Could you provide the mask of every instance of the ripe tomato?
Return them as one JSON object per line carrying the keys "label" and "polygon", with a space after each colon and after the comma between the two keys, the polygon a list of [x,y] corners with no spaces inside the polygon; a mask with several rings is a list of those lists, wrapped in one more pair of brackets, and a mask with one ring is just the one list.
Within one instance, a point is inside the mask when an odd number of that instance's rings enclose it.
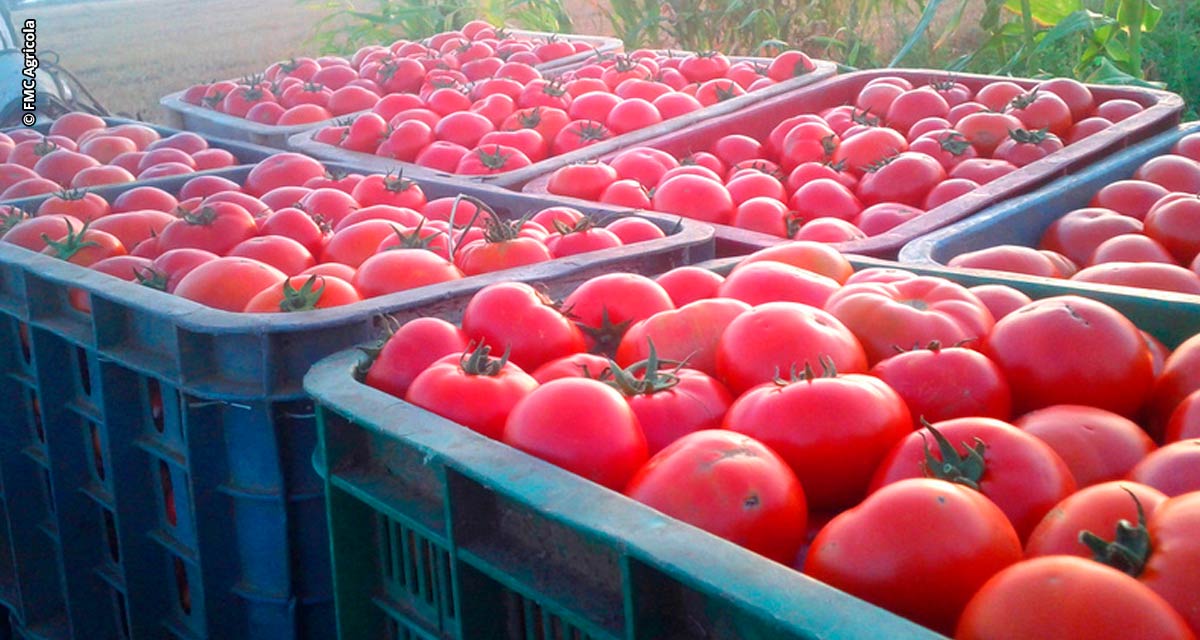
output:
{"label": "ripe tomato", "polygon": [[935,159],[922,153],[910,152],[903,152],[890,158],[884,165],[877,168],[868,168],[858,186],[857,195],[864,204],[871,205],[883,202],[899,203],[917,207],[922,206],[928,193],[937,185],[947,179],[946,169]]}
{"label": "ripe tomato", "polygon": [[420,249],[396,249],[374,254],[362,262],[355,273],[352,283],[364,299],[424,286],[456,280],[464,277],[462,272],[445,258],[433,252]]}
{"label": "ripe tomato", "polygon": [[652,197],[652,203],[655,210],[668,212],[703,221],[721,224],[728,223],[736,208],[731,196],[723,184],[698,175],[680,174],[666,179],[657,186]]}
{"label": "ripe tomato", "polygon": [[1005,140],[1009,138],[1009,131],[1025,128],[1021,120],[1009,114],[990,111],[981,111],[965,116],[955,124],[954,128],[965,136],[968,141],[974,146],[981,156],[990,157],[998,146]]}
{"label": "ripe tomato", "polygon": [[[1015,410],[1019,413],[1056,404],[1083,404],[1105,409],[1128,416],[1138,411],[1148,398],[1154,379],[1151,353],[1134,325],[1116,310],[1100,302],[1077,296],[1059,296],[1039,300],[1000,320],[985,341],[983,351],[1001,367],[1012,386]],[[1104,354],[1103,358],[1095,359],[1094,354]]]}
{"label": "ripe tomato", "polygon": [[677,308],[698,300],[717,297],[719,288],[724,279],[721,275],[707,269],[689,266],[674,268],[654,279],[668,294]]}
{"label": "ripe tomato", "polygon": [[[563,308],[587,335],[589,345],[604,353],[613,353],[630,325],[648,318],[659,312],[676,309],[665,289],[653,280],[641,275],[625,273],[613,273],[595,277],[586,281],[564,299]],[[661,446],[652,450],[657,451]]]}
{"label": "ripe tomato", "polygon": [[1161,244],[1182,264],[1189,264],[1200,252],[1200,197],[1188,197],[1177,199],[1154,206],[1150,209],[1145,217],[1145,234]]}
{"label": "ripe tomato", "polygon": [[1138,638],[1149,640],[1185,639],[1193,637],[1182,617],[1161,597],[1121,572],[1088,560],[1067,556],[1052,556],[1022,561],[997,574],[982,586],[966,606],[954,635],[961,640],[981,640],[995,638],[1126,638],[1133,628]]}
{"label": "ripe tomato", "polygon": [[790,466],[805,488],[810,505],[816,510],[833,511],[853,505],[864,495],[876,466],[899,440],[912,431],[912,419],[902,398],[882,381],[873,377],[855,373],[838,375],[823,357],[820,364],[827,366],[824,375],[814,375],[808,364],[798,377],[793,368],[792,380],[780,379],[753,387],[738,398],[725,416],[724,428],[751,436],[775,450]]}
{"label": "ripe tomato", "polygon": [[1007,113],[1016,117],[1024,124],[1023,128],[1032,131],[1045,129],[1056,136],[1065,136],[1073,123],[1072,113],[1070,108],[1064,100],[1053,92],[1043,92],[1036,89],[1028,93],[1020,95],[1012,99],[1008,106]]}
{"label": "ripe tomato", "polygon": [[1156,451],[1151,452],[1142,459],[1129,471],[1128,478],[1155,488],[1172,497],[1190,492],[1200,492],[1200,438],[1172,441]]}
{"label": "ripe tomato", "polygon": [[584,335],[551,301],[528,284],[510,282],[489,285],[473,296],[463,313],[462,329],[471,340],[477,340],[489,345],[498,353],[510,349],[510,359],[524,370],[533,371],[548,361],[587,350]]}
{"label": "ripe tomato", "polygon": [[1188,395],[1178,405],[1168,421],[1163,440],[1168,443],[1175,442],[1185,439],[1200,438],[1200,389]]}
{"label": "ripe tomato", "polygon": [[272,285],[261,291],[248,302],[244,312],[249,313],[270,313],[308,311],[352,304],[361,300],[359,294],[349,282],[334,276],[310,275],[296,275],[285,280],[278,285]]}
{"label": "ripe tomato", "polygon": [[687,304],[675,310],[660,312],[643,321],[633,324],[626,333],[617,349],[616,362],[626,367],[649,357],[648,345],[652,341],[660,357],[686,363],[690,367],[712,376],[716,375],[716,346],[721,335],[734,318],[750,309],[746,303],[735,300],[715,298],[698,300]]}
{"label": "ripe tomato", "polygon": [[734,270],[759,261],[774,261],[788,264],[829,277],[843,284],[854,274],[854,269],[850,262],[837,250],[825,244],[802,241],[796,241],[776,245],[756,252],[746,257]]}
{"label": "ripe tomato", "polygon": [[246,192],[256,197],[261,196],[278,187],[285,186],[302,185],[308,180],[325,174],[325,168],[320,162],[302,154],[288,152],[275,154],[255,165],[248,174],[244,182]]}
{"label": "ripe tomato", "polygon": [[1053,222],[1044,232],[1039,243],[1039,248],[1048,249],[1063,254],[1077,264],[1085,264],[1102,242],[1119,235],[1140,233],[1143,227],[1142,223],[1136,218],[1124,215],[1107,209],[1089,207],[1071,211]]}
{"label": "ripe tomato", "polygon": [[493,439],[499,439],[504,429],[505,422],[516,404],[538,386],[538,382],[506,357],[491,358],[489,346],[481,345],[469,354],[450,354],[438,360],[414,378],[406,393],[405,400]]}
{"label": "ripe tomato", "polygon": [[418,375],[444,356],[463,353],[467,347],[466,335],[456,326],[440,318],[424,317],[409,321],[399,328],[385,343],[365,375],[364,383],[395,396],[403,398],[412,382]]}
{"label": "ripe tomato", "polygon": [[965,341],[976,345],[991,331],[994,321],[986,306],[964,287],[942,278],[927,276],[915,276],[891,282],[860,282],[846,285],[832,295],[825,306],[826,310],[849,328],[861,342],[871,362],[878,362],[895,354],[897,350],[922,346],[936,340],[942,344],[956,345]]}
{"label": "ripe tomato", "polygon": [[926,348],[919,348],[891,356],[874,365],[869,372],[884,381],[902,397],[917,427],[922,421],[935,422],[961,417],[980,416],[1006,420],[1011,416],[1011,394],[1008,383],[997,366],[982,353],[962,347],[941,347],[940,343],[933,342]]}
{"label": "ripe tomato", "polygon": [[900,132],[884,127],[872,127],[850,137],[844,136],[833,155],[832,161],[836,164],[845,163],[846,170],[856,175],[862,175],[868,167],[875,165],[887,158],[908,150],[908,142]]}
{"label": "ripe tomato", "polygon": [[1169,418],[1179,404],[1190,394],[1200,389],[1200,335],[1187,339],[1175,349],[1167,359],[1159,376],[1155,381],[1153,391],[1148,408],[1147,430],[1151,436],[1160,439]]}
{"label": "ripe tomato", "polygon": [[1010,132],[1009,137],[1000,143],[992,154],[995,159],[1005,161],[1017,167],[1022,167],[1042,159],[1051,154],[1063,149],[1064,143],[1057,135],[1039,130],[1031,131],[1019,129]]}
{"label": "ripe tomato", "polygon": [[648,458],[646,441],[633,411],[618,392],[601,382],[580,378],[563,378],[545,383],[527,394],[511,411],[503,429],[502,442],[615,490],[622,490]]}
{"label": "ripe tomato", "polygon": [[716,349],[716,369],[718,376],[737,395],[757,385],[774,380],[776,376],[803,369],[806,364],[818,365],[829,357],[837,371],[847,373],[864,373],[867,368],[866,356],[861,345],[847,327],[830,314],[818,308],[791,302],[773,302],[757,306],[733,319],[722,333]]}
{"label": "ripe tomato", "polygon": [[250,301],[261,291],[283,282],[288,277],[274,267],[250,258],[232,257],[221,257],[203,262],[181,277],[174,291],[175,295],[226,311],[242,312]]}
{"label": "ripe tomato", "polygon": [[862,503],[834,517],[813,539],[803,572],[820,581],[943,633],[951,633],[972,595],[997,572],[1021,560],[1020,540],[1002,511],[979,492],[940,480],[914,478],[889,485],[867,497]]}
{"label": "ripe tomato", "polygon": [[547,192],[554,194],[594,201],[598,201],[605,189],[619,178],[617,171],[610,165],[599,162],[588,163],[570,164],[555,171],[551,176],[547,185]]}
{"label": "ripe tomato", "polygon": [[828,299],[840,286],[838,282],[826,276],[783,263],[768,260],[741,265],[730,274],[720,286],[718,296],[741,300],[752,306],[777,301],[785,301],[801,303],[822,309]]}
{"label": "ripe tomato", "polygon": [[625,369],[610,366],[600,375],[600,379],[620,391],[630,404],[645,435],[650,455],[654,455],[681,437],[694,431],[719,428],[732,401],[729,391],[719,382],[700,371],[677,366],[668,371],[660,370],[661,363],[651,342],[648,358]]}
{"label": "ripe tomato", "polygon": [[1014,425],[1046,442],[1066,463],[1078,485],[1084,487],[1106,481],[1123,478],[1140,461],[1155,449],[1155,444],[1136,423],[1122,416],[1099,408],[1074,405],[1055,405],[1028,413],[1016,420]]}
{"label": "ripe tomato", "polygon": [[1138,506],[1150,516],[1160,504],[1167,500],[1167,496],[1157,489],[1135,482],[1114,480],[1085,487],[1072,494],[1056,505],[1041,521],[1030,536],[1025,549],[1028,558],[1051,555],[1070,555],[1091,559],[1094,553],[1079,537],[1085,531],[1107,534],[1115,530],[1119,521],[1138,522]]}
{"label": "ripe tomato", "polygon": [[799,481],[778,454],[753,438],[720,430],[704,430],[686,435],[650,459],[631,480],[625,490],[626,495],[666,514],[710,532],[778,562],[791,564],[803,542],[807,521],[805,494]]}

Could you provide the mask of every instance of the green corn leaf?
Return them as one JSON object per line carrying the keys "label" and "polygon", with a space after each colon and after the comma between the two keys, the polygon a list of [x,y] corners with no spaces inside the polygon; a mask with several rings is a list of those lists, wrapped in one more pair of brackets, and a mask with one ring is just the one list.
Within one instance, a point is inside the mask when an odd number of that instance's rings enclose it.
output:
{"label": "green corn leaf", "polygon": [[[1043,26],[1054,26],[1071,14],[1084,8],[1081,0],[1030,0],[1031,13],[1034,21]],[[1021,14],[1021,0],[1006,0],[1004,4],[1005,9],[1016,14]]]}
{"label": "green corn leaf", "polygon": [[1146,32],[1153,31],[1162,16],[1162,9],[1149,0],[1120,0],[1116,14],[1117,22],[1126,29],[1132,29],[1140,25],[1141,30]]}
{"label": "green corn leaf", "polygon": [[924,35],[936,14],[936,10],[941,4],[943,0],[931,0],[926,6],[916,27],[887,66],[890,68],[894,67],[909,53],[916,44]]}
{"label": "green corn leaf", "polygon": [[1055,45],[1063,40],[1078,34],[1091,32],[1096,24],[1094,18],[1104,18],[1082,9],[1069,15],[1045,33],[1033,52],[1040,53],[1050,50]]}

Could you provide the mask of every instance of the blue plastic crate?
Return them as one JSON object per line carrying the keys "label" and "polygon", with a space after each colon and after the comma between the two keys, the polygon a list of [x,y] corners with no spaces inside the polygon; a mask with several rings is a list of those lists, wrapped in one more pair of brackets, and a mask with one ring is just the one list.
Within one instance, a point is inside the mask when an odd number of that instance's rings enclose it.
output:
{"label": "blue plastic crate", "polygon": [[[279,150],[246,142],[240,142],[209,136],[204,136],[211,148],[223,149],[232,153],[238,161],[237,166],[258,163]],[[108,117],[103,119],[109,127],[124,124],[135,124],[148,127],[156,131],[164,138],[180,132],[181,130],[150,123],[122,118]],[[114,186],[126,187],[147,185],[152,186],[172,185],[176,183],[176,176],[154,178]],[[48,134],[53,121],[44,121],[31,128],[43,134]],[[192,173],[184,177],[217,173],[228,169],[215,169]],[[25,127],[9,128],[8,132]],[[96,188],[90,188],[85,191],[94,191]],[[10,203],[16,200],[0,201]]]}
{"label": "blue plastic crate", "polygon": [[[48,638],[329,638],[333,632],[333,609],[323,486],[309,461],[317,436],[313,404],[302,392],[301,379],[313,361],[376,336],[378,313],[435,308],[445,296],[464,294],[501,279],[541,280],[584,279],[609,270],[667,268],[712,256],[712,230],[659,215],[647,218],[672,233],[666,238],[376,298],[337,309],[273,316],[223,312],[12,246],[0,246],[0,401],[8,401],[9,415],[0,425],[0,485],[3,489],[0,558],[0,596],[25,634]],[[517,216],[553,203],[500,190],[421,181],[430,198],[467,193],[493,205],[501,215]],[[69,287],[89,292],[93,314],[81,314],[69,305]],[[105,186],[95,191],[109,198],[125,189]],[[240,181],[248,166],[221,173]],[[620,214],[617,210],[596,207],[595,214]],[[177,190],[187,177],[164,186]]]}
{"label": "blue plastic crate", "polygon": [[[439,639],[498,638],[568,638],[614,640],[645,638],[816,639],[941,638],[935,633],[568,472],[359,382],[354,375],[362,354],[352,350],[333,355],[312,367],[304,386],[317,402],[321,447],[313,461],[326,479],[339,638]],[[1144,295],[1104,292],[1091,296],[1113,306],[1171,347],[1200,331],[1200,302],[1178,303]],[[995,281],[986,277],[935,268],[916,268],[919,273],[941,275],[969,286]],[[1016,285],[1034,299],[1066,293],[1055,286],[1035,283]],[[465,295],[446,302],[440,316],[456,320],[470,298]],[[894,262],[854,257],[854,267],[909,268]],[[738,261],[727,259],[699,265],[725,274]],[[563,295],[576,285],[566,282],[548,283],[551,295]]]}
{"label": "blue plastic crate", "polygon": [[[957,255],[1003,244],[1012,244],[1037,247],[1044,232],[1051,224],[1072,210],[1088,206],[1091,199],[1100,189],[1114,182],[1130,178],[1142,164],[1155,157],[1167,154],[1179,139],[1189,134],[1200,132],[1200,122],[1189,122],[1122,151],[1080,173],[1062,178],[1041,189],[1024,196],[1007,201],[933,233],[914,239],[901,250],[899,257],[902,262],[918,265],[943,265]],[[1050,283],[1072,292],[1110,291],[1114,292],[1151,291],[1131,287],[1097,284],[1038,277],[992,270],[965,269],[983,274],[1001,283]],[[1152,291],[1153,295],[1195,300],[1198,296]]]}

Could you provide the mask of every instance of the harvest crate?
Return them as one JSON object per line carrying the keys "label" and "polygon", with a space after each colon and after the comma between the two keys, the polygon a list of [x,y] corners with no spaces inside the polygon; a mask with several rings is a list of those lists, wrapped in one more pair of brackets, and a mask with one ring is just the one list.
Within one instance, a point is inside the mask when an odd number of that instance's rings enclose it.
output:
{"label": "harvest crate", "polygon": [[[290,137],[288,144],[290,148],[319,159],[342,163],[362,169],[381,173],[402,168],[407,175],[425,175],[482,182],[517,189],[529,181],[572,163],[594,159],[685,128],[713,117],[739,112],[754,104],[795,89],[819,83],[834,76],[837,70],[836,63],[814,59],[816,68],[810,73],[709,106],[687,114],[666,120],[654,125],[616,136],[569,153],[553,156],[520,169],[484,176],[463,176],[430,169],[414,164],[372,154],[354,151],[316,141],[312,138],[320,128],[309,129]],[[771,59],[733,56],[730,61],[750,61],[765,64]]]}
{"label": "harvest crate", "polygon": [[[1171,93],[1138,87],[1088,86],[1099,101],[1117,98],[1131,99],[1145,106],[1145,110],[1104,130],[934,209],[887,232],[867,239],[835,244],[842,252],[894,258],[907,242],[1009,198],[1029,191],[1059,177],[1073,173],[1122,149],[1170,128],[1178,123],[1183,103],[1180,97]],[[907,79],[915,86],[952,78],[976,91],[987,83],[1000,80],[1010,81],[1028,89],[1040,81],[929,70],[884,69],[849,73],[816,85],[775,97],[737,112],[704,121],[666,135],[642,141],[637,145],[661,149],[679,157],[708,149],[713,142],[726,134],[744,134],[763,140],[776,125],[787,118],[798,114],[813,113],[844,104],[852,104],[864,85],[875,78],[895,76]],[[717,225],[718,256],[739,255],[786,241],[776,236],[725,225]],[[525,192],[546,195],[549,171],[522,187]],[[616,150],[599,157],[601,161],[611,160]]]}
{"label": "harvest crate", "polygon": [[[235,140],[242,140],[280,149],[288,148],[288,138],[305,131],[330,125],[342,117],[319,122],[296,125],[266,125],[183,102],[183,90],[163,96],[159,101],[166,114],[168,122],[175,127]],[[523,39],[544,38],[556,35],[561,38],[573,42],[584,42],[593,47],[593,51],[578,53],[538,65],[537,69],[547,76],[554,76],[580,65],[596,53],[613,53],[621,50],[624,44],[618,38],[575,34],[553,34],[546,32],[519,30],[507,30],[510,34]]]}
{"label": "harvest crate", "polygon": [[[279,151],[278,150],[246,142],[240,142],[208,136],[204,136],[210,148],[224,149],[232,153],[238,160],[238,165],[254,164]],[[108,127],[125,124],[134,124],[147,127],[159,133],[163,138],[179,133],[181,129],[176,129],[146,122],[116,117],[107,117],[103,119]],[[172,183],[174,176],[136,181],[112,186],[159,186]],[[53,121],[47,121],[34,125],[33,129],[43,134],[48,134]],[[192,177],[222,171],[227,169],[216,169],[204,171],[198,171],[184,177]],[[1,201],[7,204],[15,200]],[[25,127],[17,127],[8,131]]]}
{"label": "harvest crate", "polygon": [[[937,634],[565,471],[359,382],[353,374],[361,354],[348,350],[316,364],[305,379],[305,389],[316,399],[321,447],[313,461],[326,478],[339,638],[580,638],[609,640],[643,638],[934,638]],[[1101,293],[1092,296],[1114,306],[1171,347],[1200,330],[1200,303],[1158,299],[1144,294]],[[921,273],[941,275],[971,286],[994,280],[935,268],[918,268]],[[1049,284],[1023,283],[1017,286],[1036,299],[1064,293]],[[456,320],[469,299],[463,295],[439,307],[441,317]],[[854,258],[855,268],[904,266],[882,260]],[[736,261],[727,259],[700,265],[726,273]],[[552,283],[551,294],[563,295],[576,284]]]}
{"label": "harvest crate", "polygon": [[[1114,182],[1130,178],[1140,165],[1153,158],[1168,153],[1179,139],[1189,134],[1200,132],[1200,122],[1190,122],[1156,136],[1079,173],[1059,180],[1033,193],[1004,202],[938,231],[912,240],[899,253],[902,262],[920,265],[943,265],[957,255],[1003,244],[1013,244],[1036,247],[1045,231],[1053,222],[1072,210],[1086,206],[1097,191]],[[1129,287],[1088,283],[1038,277],[992,270],[967,269],[1008,284],[1027,283],[1053,283],[1065,290],[1083,293],[1098,291],[1130,291]],[[1199,297],[1183,296],[1195,300]]]}
{"label": "harvest crate", "polygon": [[[333,610],[323,487],[309,460],[317,440],[314,407],[301,388],[302,375],[320,358],[375,336],[380,312],[421,312],[500,280],[580,280],[616,269],[660,270],[712,257],[712,230],[650,213],[646,217],[671,234],[665,238],[380,297],[339,308],[283,315],[239,314],[217,310],[0,242],[0,401],[9,413],[0,429],[0,600],[12,610],[14,625],[31,637],[88,640],[99,638],[330,638],[333,632]],[[497,189],[420,181],[430,198],[466,193],[493,205],[502,216],[518,216],[554,203]],[[69,289],[83,289],[91,296],[92,315],[81,314],[69,304]],[[221,175],[240,181],[251,168],[242,166]],[[95,191],[110,198],[124,189],[110,186]],[[588,213],[621,214],[612,208],[592,207]]]}

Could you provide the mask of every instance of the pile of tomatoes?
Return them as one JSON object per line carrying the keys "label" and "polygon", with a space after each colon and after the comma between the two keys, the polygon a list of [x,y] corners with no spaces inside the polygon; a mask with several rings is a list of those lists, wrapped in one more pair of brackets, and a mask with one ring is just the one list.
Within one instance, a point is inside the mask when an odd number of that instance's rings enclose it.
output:
{"label": "pile of tomatoes", "polygon": [[681,267],[654,278],[620,272],[592,278],[557,303],[525,283],[500,283],[483,288],[466,303],[459,326],[431,317],[411,320],[391,335],[365,373],[365,383],[587,478],[940,632],[964,637],[1041,637],[1068,629],[1073,637],[1191,637],[1200,630],[1200,366],[1200,334],[1169,350],[1116,310],[1091,298],[1063,296],[1034,300],[1002,284],[973,287],[891,268],[855,269],[827,244],[794,241],[743,259],[726,277],[695,267]]}
{"label": "pile of tomatoes", "polygon": [[1200,132],[1181,137],[1169,153],[1150,159],[1137,169],[1131,179],[1115,181],[1096,192],[1087,207],[1070,211],[1047,227],[1037,248],[1017,245],[999,245],[955,256],[948,262],[949,266],[993,269],[1046,277],[1063,278],[1084,282],[1123,285],[1200,295]]}
{"label": "pile of tomatoes", "polygon": [[102,118],[90,114],[76,112],[66,114],[55,120],[46,136],[32,129],[16,129],[0,134],[0,201],[24,198],[65,190],[159,178],[233,166],[239,162],[230,151],[210,147],[205,139],[193,133],[181,132],[164,138],[152,128],[134,123],[107,126]]}
{"label": "pile of tomatoes", "polygon": [[[363,299],[489,272],[665,236],[665,232],[646,218],[626,217],[602,226],[571,207],[548,207],[518,220],[502,220],[483,201],[467,196],[427,199],[420,185],[397,175],[328,175],[322,163],[297,153],[280,153],[254,166],[242,184],[214,174],[192,177],[175,195],[151,186],[134,187],[109,202],[95,193],[59,193],[43,201],[34,213],[10,206],[0,207],[0,240],[227,311],[264,312],[299,311],[349,304]],[[71,299],[77,308],[89,309],[86,297],[78,293]]]}
{"label": "pile of tomatoes", "polygon": [[694,142],[697,149],[708,149],[680,158],[653,147],[633,147],[614,155],[610,161],[567,166],[553,173],[545,187],[550,193],[634,207],[642,207],[794,239],[841,243],[875,236],[1143,110],[1142,104],[1125,98],[1098,102],[1086,86],[1071,79],[1046,80],[1029,91],[1010,81],[992,81],[975,91],[950,77],[921,87],[902,77],[884,76],[865,81],[854,102],[811,113],[800,113],[781,121],[763,139],[736,133]]}
{"label": "pile of tomatoes", "polygon": [[445,31],[420,42],[401,40],[388,46],[372,45],[361,48],[348,59],[340,56],[302,57],[271,64],[262,75],[235,81],[229,80],[190,86],[180,98],[185,102],[265,125],[296,125],[318,122],[372,108],[387,95],[416,93],[427,87],[452,86],[515,73],[525,76],[541,77],[535,66],[591,50],[591,45],[582,41],[574,42],[554,36],[531,39],[516,38],[482,21],[471,21],[460,30]]}
{"label": "pile of tomatoes", "polygon": [[629,54],[603,58],[550,81],[534,74],[498,73],[495,77],[451,86],[431,84],[414,94],[390,96],[348,125],[326,127],[314,134],[314,140],[358,152],[378,155],[449,173],[472,175],[504,173],[674,118],[730,98],[813,71],[816,65],[804,54],[796,50],[780,53],[766,65],[732,60],[720,53],[686,54],[641,50]]}

